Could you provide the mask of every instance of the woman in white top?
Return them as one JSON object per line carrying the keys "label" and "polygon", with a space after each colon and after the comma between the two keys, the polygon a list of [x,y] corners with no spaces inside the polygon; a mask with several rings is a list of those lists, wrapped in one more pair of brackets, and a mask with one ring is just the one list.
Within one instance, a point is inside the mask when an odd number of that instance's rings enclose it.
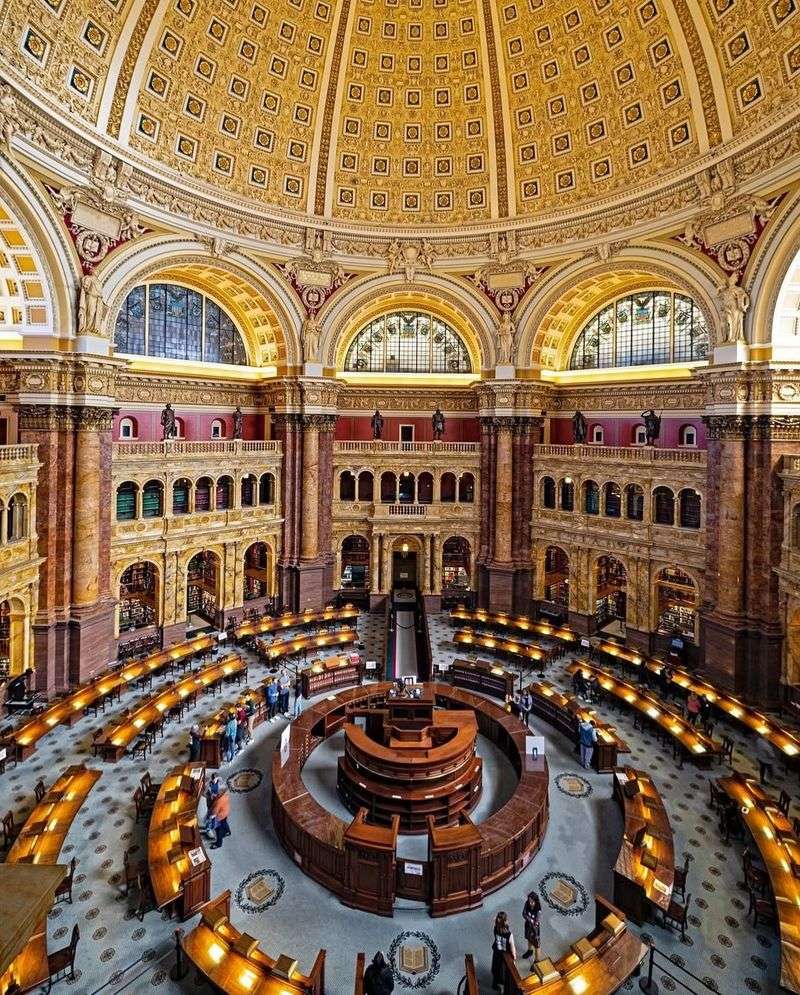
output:
{"label": "woman in white top", "polygon": [[505,951],[509,952],[513,960],[516,960],[516,953],[513,935],[508,922],[508,915],[504,912],[498,912],[494,924],[494,935],[492,947],[492,974],[493,988],[497,991],[503,990],[505,979]]}

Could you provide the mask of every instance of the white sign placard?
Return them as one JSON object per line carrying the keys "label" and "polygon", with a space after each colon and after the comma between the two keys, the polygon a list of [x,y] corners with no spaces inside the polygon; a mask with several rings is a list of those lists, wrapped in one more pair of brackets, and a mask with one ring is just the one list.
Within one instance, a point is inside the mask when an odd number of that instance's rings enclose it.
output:
{"label": "white sign placard", "polygon": [[369,671],[370,670],[377,670],[377,662],[373,660],[368,660],[365,664],[365,669]]}
{"label": "white sign placard", "polygon": [[1,750],[0,748],[0,761],[5,761],[7,757],[7,750],[6,748],[2,748]]}
{"label": "white sign placard", "polygon": [[206,860],[206,856],[201,846],[190,850],[188,854],[190,862],[193,867],[199,866],[201,864]]}
{"label": "white sign placard", "polygon": [[581,647],[584,649],[589,649],[591,646],[590,640],[587,638],[582,638],[580,642]]}
{"label": "white sign placard", "polygon": [[449,670],[451,666],[450,662],[441,662],[437,664],[438,669],[443,672]]}
{"label": "white sign placard", "polygon": [[536,757],[544,756],[545,750],[545,738],[542,736],[526,736],[526,754]]}
{"label": "white sign placard", "polygon": [[416,876],[423,876],[424,872],[423,864],[404,861],[404,869],[406,874]]}
{"label": "white sign placard", "polygon": [[280,744],[281,767],[284,766],[289,757],[290,749],[290,740],[291,726],[287,725],[281,733]]}

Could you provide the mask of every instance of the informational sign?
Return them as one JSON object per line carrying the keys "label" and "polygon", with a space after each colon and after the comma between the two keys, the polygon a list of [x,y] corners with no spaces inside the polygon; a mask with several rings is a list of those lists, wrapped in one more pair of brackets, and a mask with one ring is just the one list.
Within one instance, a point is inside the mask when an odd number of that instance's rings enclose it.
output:
{"label": "informational sign", "polygon": [[585,638],[581,638],[580,643],[581,648],[586,649],[591,649],[591,644],[589,639],[584,637]]}
{"label": "informational sign", "polygon": [[545,738],[542,736],[526,736],[526,754],[535,758],[544,756],[545,750]]}
{"label": "informational sign", "polygon": [[218,642],[222,643],[227,641],[228,635],[227,631],[219,631],[217,634],[217,638]]}
{"label": "informational sign", "polygon": [[290,740],[291,726],[287,725],[281,733],[280,744],[281,767],[284,766],[289,757],[290,751]]}
{"label": "informational sign", "polygon": [[207,859],[202,847],[192,848],[188,853],[189,861],[193,867],[197,867]]}
{"label": "informational sign", "polygon": [[7,747],[6,749],[5,747],[0,749],[0,761],[5,761],[7,757]]}
{"label": "informational sign", "polygon": [[423,876],[424,872],[424,864],[404,861],[404,870],[407,875],[416,876]]}
{"label": "informational sign", "polygon": [[365,669],[368,671],[373,671],[377,669],[377,661],[372,660],[368,660],[365,664]]}
{"label": "informational sign", "polygon": [[202,779],[204,771],[202,767],[193,767],[190,771],[190,777],[195,780]]}
{"label": "informational sign", "polygon": [[441,662],[437,664],[438,671],[444,672],[450,669],[452,663],[448,662]]}

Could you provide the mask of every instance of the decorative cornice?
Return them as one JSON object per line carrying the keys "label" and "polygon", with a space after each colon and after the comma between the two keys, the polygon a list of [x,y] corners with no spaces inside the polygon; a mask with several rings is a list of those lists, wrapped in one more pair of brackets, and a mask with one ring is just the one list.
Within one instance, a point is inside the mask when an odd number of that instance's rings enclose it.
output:
{"label": "decorative cornice", "polygon": [[707,429],[709,438],[717,441],[732,440],[777,441],[800,442],[800,415],[776,415],[714,415],[702,417]]}
{"label": "decorative cornice", "polygon": [[19,430],[37,431],[60,430],[72,429],[74,425],[74,410],[68,406],[60,405],[34,404],[25,404],[19,406],[17,410]]}
{"label": "decorative cornice", "polygon": [[114,415],[119,411],[115,408],[85,407],[74,409],[75,428],[79,431],[104,432],[110,432],[112,428]]}

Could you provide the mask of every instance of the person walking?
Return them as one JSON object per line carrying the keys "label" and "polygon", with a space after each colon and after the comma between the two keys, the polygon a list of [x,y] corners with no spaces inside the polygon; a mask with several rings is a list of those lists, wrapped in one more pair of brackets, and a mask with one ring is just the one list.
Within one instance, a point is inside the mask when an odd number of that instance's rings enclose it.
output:
{"label": "person walking", "polygon": [[231,834],[228,822],[228,818],[230,813],[230,797],[227,788],[222,788],[212,807],[212,816],[214,820],[214,829],[216,836],[216,842],[212,844],[212,848],[220,848],[224,839]]}
{"label": "person walking", "polygon": [[759,767],[759,780],[762,785],[767,785],[767,772],[771,778],[773,775],[773,766],[775,759],[775,755],[773,747],[769,740],[759,735],[756,747],[756,757]]}
{"label": "person walking", "polygon": [[705,694],[700,696],[700,708],[699,715],[701,726],[706,733],[710,734],[712,711],[711,703]]}
{"label": "person walking", "polygon": [[295,719],[299,717],[302,712],[303,706],[302,681],[299,670],[295,676],[294,689],[294,700],[292,714],[292,718]]}
{"label": "person walking", "polygon": [[189,755],[189,761],[192,762],[199,760],[201,743],[201,727],[196,721],[191,727],[190,732]]}
{"label": "person walking", "polygon": [[594,746],[597,740],[597,732],[593,721],[585,718],[580,721],[578,729],[581,761],[582,766],[586,769],[590,768],[594,750]]}
{"label": "person walking", "polygon": [[225,748],[226,752],[225,757],[228,762],[232,761],[235,755],[237,726],[236,717],[234,711],[229,711],[225,725]]}
{"label": "person walking", "polygon": [[255,704],[252,695],[248,695],[245,702],[245,707],[247,734],[246,743],[250,743],[252,741],[254,733],[254,724],[256,712]]}
{"label": "person walking", "polygon": [[274,678],[267,686],[267,695],[268,721],[271,722],[275,720],[278,704],[278,682]]}
{"label": "person walking", "polygon": [[512,959],[516,961],[516,952],[513,934],[509,926],[507,913],[500,911],[495,918],[493,933],[491,973],[494,990],[501,991],[504,986],[506,973],[505,964],[505,953],[509,952]]}
{"label": "person walking", "polygon": [[207,786],[205,794],[207,809],[206,820],[204,826],[204,831],[209,832],[213,831],[214,825],[214,821],[211,812],[215,801],[223,787],[219,777],[219,773],[213,773]]}
{"label": "person walking", "polygon": [[280,673],[278,685],[279,689],[278,698],[278,711],[286,718],[290,718],[289,705],[289,701],[291,682],[288,672],[284,667]]}
{"label": "person walking", "polygon": [[364,995],[391,995],[394,988],[394,979],[392,970],[383,953],[379,950],[373,958],[372,962],[366,968],[363,978],[363,989]]}
{"label": "person walking", "polygon": [[520,713],[520,717],[525,726],[528,727],[529,723],[529,717],[532,707],[533,702],[532,697],[527,687],[526,687],[520,696],[518,705]]}
{"label": "person walking", "polygon": [[538,894],[534,891],[530,891],[523,907],[524,933],[527,944],[527,950],[523,955],[524,959],[533,956],[535,961],[541,960],[540,927],[541,904]]}
{"label": "person walking", "polygon": [[245,707],[242,703],[236,710],[236,719],[237,723],[236,738],[236,750],[237,754],[243,749],[247,738],[247,715]]}
{"label": "person walking", "polygon": [[688,721],[693,726],[695,726],[701,710],[701,706],[700,699],[693,690],[688,696],[686,708]]}

